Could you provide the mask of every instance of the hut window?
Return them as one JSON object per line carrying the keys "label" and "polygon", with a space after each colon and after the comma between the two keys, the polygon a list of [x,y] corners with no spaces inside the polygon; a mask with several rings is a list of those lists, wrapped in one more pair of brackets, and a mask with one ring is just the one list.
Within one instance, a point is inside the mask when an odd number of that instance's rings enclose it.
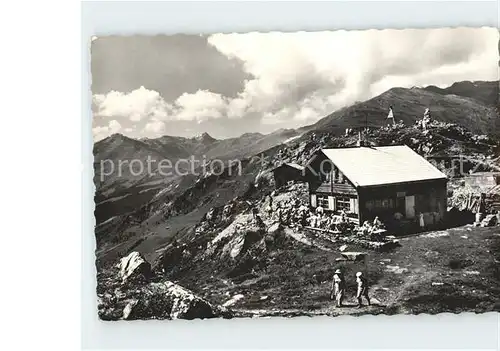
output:
{"label": "hut window", "polygon": [[394,207],[394,200],[392,199],[382,199],[381,202],[381,208],[386,209],[393,209]]}
{"label": "hut window", "polygon": [[373,210],[374,206],[374,201],[372,200],[370,200],[366,202],[366,209],[370,211]]}
{"label": "hut window", "polygon": [[329,208],[328,197],[326,196],[318,196],[317,199],[317,205],[322,208],[327,209]]}
{"label": "hut window", "polygon": [[349,211],[350,209],[350,198],[348,197],[337,197],[336,203],[338,212],[339,211],[343,210],[345,211]]}

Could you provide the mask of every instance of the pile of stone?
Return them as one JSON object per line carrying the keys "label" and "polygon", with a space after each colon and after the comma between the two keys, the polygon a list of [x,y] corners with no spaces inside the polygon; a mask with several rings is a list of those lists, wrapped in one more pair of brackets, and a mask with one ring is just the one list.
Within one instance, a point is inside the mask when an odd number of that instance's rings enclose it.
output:
{"label": "pile of stone", "polygon": [[481,226],[484,227],[488,227],[497,225],[499,222],[498,214],[489,214],[485,216],[485,217],[481,222]]}
{"label": "pile of stone", "polygon": [[489,226],[494,226],[500,223],[500,212],[498,208],[497,201],[500,202],[500,194],[495,191],[491,191],[487,193],[481,193],[476,189],[466,184],[453,190],[453,193],[449,201],[450,208],[447,210],[450,214],[453,208],[454,208],[462,212],[468,212],[475,216],[474,226]]}
{"label": "pile of stone", "polygon": [[494,214],[488,214],[484,216],[480,215],[479,214],[476,218],[476,222],[473,224],[476,226],[485,227],[489,227],[493,226],[500,225],[500,213],[496,213]]}

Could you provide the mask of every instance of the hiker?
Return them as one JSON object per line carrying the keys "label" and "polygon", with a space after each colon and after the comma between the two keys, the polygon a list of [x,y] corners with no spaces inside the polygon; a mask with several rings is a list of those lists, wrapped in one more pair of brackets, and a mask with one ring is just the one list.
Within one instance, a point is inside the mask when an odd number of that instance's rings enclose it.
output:
{"label": "hiker", "polygon": [[374,229],[378,229],[382,226],[382,222],[380,221],[378,216],[377,215],[374,219],[373,223]]}
{"label": "hiker", "polygon": [[312,228],[316,228],[317,218],[315,215],[312,215],[309,219],[310,224],[309,224]]}
{"label": "hiker", "polygon": [[365,220],[363,224],[360,229],[361,233],[366,236],[367,235],[371,232],[371,226],[369,222]]}
{"label": "hiker", "polygon": [[332,231],[333,231],[337,230],[335,220],[336,219],[332,218],[330,220],[328,229]]}
{"label": "hiker", "polygon": [[334,296],[336,303],[336,307],[342,307],[342,304],[345,292],[345,286],[346,286],[344,277],[340,269],[337,269],[334,274],[332,282],[331,293],[330,297],[333,301]]}
{"label": "hiker", "polygon": [[318,214],[322,214],[324,211],[323,207],[319,206],[318,206],[315,211],[317,215]]}
{"label": "hiker", "polygon": [[341,217],[341,221],[345,223],[346,221],[347,223],[347,215],[345,211],[343,210],[341,210],[340,215]]}
{"label": "hiker", "polygon": [[423,213],[420,213],[419,216],[419,224],[421,229],[423,229],[425,226],[424,216]]}
{"label": "hiker", "polygon": [[362,307],[363,306],[362,301],[362,297],[365,297],[369,306],[371,305],[370,299],[368,293],[368,286],[366,278],[362,275],[362,272],[357,272],[356,275],[357,289],[357,293],[356,297],[358,301],[358,308]]}

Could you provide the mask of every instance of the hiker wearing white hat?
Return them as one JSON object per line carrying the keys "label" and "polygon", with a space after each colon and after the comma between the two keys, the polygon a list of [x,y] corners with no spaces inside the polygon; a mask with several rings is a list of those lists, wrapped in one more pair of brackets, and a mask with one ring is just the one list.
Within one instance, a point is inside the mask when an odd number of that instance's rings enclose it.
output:
{"label": "hiker wearing white hat", "polygon": [[358,290],[357,288],[357,293],[356,297],[358,301],[358,307],[359,309],[362,305],[362,296],[363,298],[364,296],[367,301],[368,305],[371,305],[370,300],[368,293],[368,286],[366,278],[363,276],[362,272],[357,272],[356,275],[356,279]]}
{"label": "hiker wearing white hat", "polygon": [[342,307],[342,304],[345,292],[345,280],[341,270],[337,269],[334,274],[332,284],[330,297],[332,300],[335,295],[336,304],[336,307]]}

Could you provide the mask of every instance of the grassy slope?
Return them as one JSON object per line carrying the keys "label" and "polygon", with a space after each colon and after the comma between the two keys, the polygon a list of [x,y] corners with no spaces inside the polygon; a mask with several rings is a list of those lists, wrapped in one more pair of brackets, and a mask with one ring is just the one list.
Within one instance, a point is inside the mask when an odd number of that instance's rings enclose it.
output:
{"label": "grassy slope", "polygon": [[446,88],[439,88],[435,86],[428,86],[423,89],[445,95],[451,94],[460,96],[469,97],[481,102],[486,105],[492,105],[494,106],[498,104],[499,90],[499,81],[477,81],[473,82],[469,81],[464,81],[460,82],[457,82]]}
{"label": "grassy slope", "polygon": [[[477,228],[468,226],[402,239],[401,247],[389,253],[369,252],[366,263],[339,263],[334,260],[341,257],[339,251],[330,252],[303,246],[299,248],[293,246],[273,254],[266,268],[255,273],[255,278],[238,283],[233,283],[213,271],[198,270],[195,275],[182,278],[180,282],[212,301],[222,303],[230,298],[226,293],[246,295],[235,308],[244,311],[265,310],[262,314],[278,315],[297,314],[326,314],[331,315],[373,313],[431,313],[471,311],[482,312],[500,310],[500,227]],[[337,267],[344,267],[348,282],[346,308],[336,310],[329,298],[330,278]],[[360,310],[355,308],[355,273],[358,269],[365,271],[372,285],[371,294],[374,299],[374,306]],[[269,296],[267,300],[260,300],[262,296]],[[358,251],[352,245],[348,250]],[[273,313],[274,309],[282,312]]]}
{"label": "grassy slope", "polygon": [[453,95],[445,95],[427,90],[418,88],[407,89],[403,88],[393,88],[372,99],[339,110],[322,119],[308,129],[338,131],[342,132],[345,128],[362,127],[366,122],[370,126],[380,126],[385,124],[389,106],[393,106],[395,118],[410,126],[416,119],[422,117],[426,107],[430,107],[433,118],[440,121],[461,124],[475,133],[486,134],[493,132],[492,125],[498,126],[497,113],[493,106],[485,105],[478,101],[471,98]]}

